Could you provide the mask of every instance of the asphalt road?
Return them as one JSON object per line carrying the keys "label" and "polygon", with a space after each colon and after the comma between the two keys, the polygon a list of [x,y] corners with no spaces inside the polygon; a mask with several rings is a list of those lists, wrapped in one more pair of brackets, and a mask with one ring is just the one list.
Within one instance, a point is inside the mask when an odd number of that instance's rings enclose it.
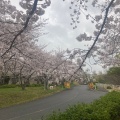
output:
{"label": "asphalt road", "polygon": [[47,97],[44,98],[39,100],[39,99],[28,103],[17,105],[11,107],[0,109],[0,120],[41,120],[41,117],[43,117],[51,113],[56,110],[60,110],[62,111],[70,105],[72,105],[79,102],[85,103],[89,103],[96,99],[97,99],[101,96],[105,95],[106,93],[107,92],[96,91],[92,91],[88,90],[86,85],[81,85],[83,86],[78,86],[68,90],[63,91],[54,95]]}

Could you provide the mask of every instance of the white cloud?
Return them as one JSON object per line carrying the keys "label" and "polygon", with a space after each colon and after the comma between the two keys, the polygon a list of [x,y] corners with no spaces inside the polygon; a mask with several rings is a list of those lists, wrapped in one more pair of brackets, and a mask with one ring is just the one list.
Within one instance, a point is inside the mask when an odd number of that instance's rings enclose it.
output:
{"label": "white cloud", "polygon": [[12,5],[14,5],[17,9],[22,10],[23,10],[19,5],[19,1],[21,0],[10,0]]}

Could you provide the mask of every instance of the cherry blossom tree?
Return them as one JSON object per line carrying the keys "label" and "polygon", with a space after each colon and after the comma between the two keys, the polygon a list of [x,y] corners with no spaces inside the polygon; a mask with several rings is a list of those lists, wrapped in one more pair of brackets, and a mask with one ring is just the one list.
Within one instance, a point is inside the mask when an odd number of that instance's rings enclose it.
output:
{"label": "cherry blossom tree", "polygon": [[[44,25],[40,23],[46,23],[44,22],[47,20],[43,20],[42,22],[39,21],[40,16],[44,14],[45,12],[45,10],[44,9],[49,6],[51,2],[48,0],[43,1],[35,0],[34,1],[32,0],[24,1],[26,0],[21,0],[20,3],[19,3],[22,8],[26,10],[24,11],[21,11],[17,10],[15,6],[12,6],[9,0],[2,0],[0,3],[1,8],[1,12],[0,16],[1,16],[0,20],[1,28],[5,28],[3,29],[5,30],[1,29],[3,31],[0,31],[0,37],[2,37],[0,41],[4,42],[6,46],[6,51],[3,52],[2,57],[10,51],[15,45],[16,40],[17,42],[21,41],[19,40],[21,35],[28,32],[29,30],[35,26],[39,26],[40,27]],[[4,40],[3,39],[6,34],[8,38],[9,36],[9,40],[7,39],[6,41]],[[11,30],[12,28],[12,32]],[[26,14],[25,12],[26,11]]]}
{"label": "cherry blossom tree", "polygon": [[[90,1],[86,0],[70,0],[71,4],[70,8],[72,11],[71,18],[72,20],[71,25],[73,25],[73,29],[76,29],[78,24],[83,21],[80,21],[80,14],[84,14],[87,20],[90,20],[95,27],[94,34],[82,33],[76,38],[79,42],[84,41],[91,41],[92,45],[88,49],[84,49],[76,48],[72,50],[60,51],[55,53],[47,52],[35,44],[39,36],[45,34],[40,31],[46,25],[46,20],[42,19],[40,22],[40,18],[45,12],[45,8],[51,5],[51,0],[20,0],[19,4],[24,9],[21,11],[17,10],[15,6],[12,6],[9,0],[1,0],[0,3],[0,48],[1,56],[0,60],[1,70],[4,74],[9,74],[7,73],[13,74],[14,78],[19,77],[19,81],[23,89],[25,89],[26,84],[29,83],[31,76],[41,76],[44,82],[45,87],[47,90],[48,81],[52,79],[59,79],[60,82],[64,76],[68,80],[75,79],[79,79],[82,74],[84,74],[83,68],[86,63],[86,59],[92,57],[96,62],[105,65],[103,66],[118,65],[119,63],[119,41],[120,35],[119,37],[120,27],[119,19],[120,9],[119,10],[120,4],[119,0],[110,0],[100,1],[94,0]],[[92,7],[98,10],[94,17],[88,9]],[[39,33],[35,31],[38,29]],[[18,81],[14,81],[15,83]]]}
{"label": "cherry blossom tree", "polygon": [[[85,15],[86,19],[91,21],[91,25],[92,23],[95,27],[94,33],[90,35],[90,33],[80,33],[80,35],[76,38],[79,42],[84,41],[91,41],[92,45],[89,45],[88,49],[84,50],[79,49],[79,52],[74,56],[78,55],[78,53],[80,53],[79,58],[81,62],[79,65],[79,67],[74,73],[74,74],[77,73],[78,70],[81,69],[87,58],[91,58],[92,57],[95,61],[95,63],[103,65],[103,67],[104,67],[117,64],[116,62],[120,61],[118,60],[120,59],[115,57],[119,54],[119,41],[120,35],[119,24],[120,5],[120,1],[118,0],[108,0],[102,1],[94,0],[90,1],[86,0],[72,0],[70,1],[71,3],[70,10],[72,11],[70,15],[71,17],[71,24],[73,27],[73,29],[80,29],[76,27],[78,26],[76,25],[83,21],[80,20],[80,16],[81,14]],[[91,14],[91,10],[93,6],[94,11],[96,8],[96,12],[93,14]]]}
{"label": "cherry blossom tree", "polygon": [[[0,60],[1,64],[1,71],[6,75],[10,70],[15,76],[16,72],[15,71],[17,70],[18,66],[25,66],[21,68],[21,73],[24,67],[25,67],[26,63],[21,63],[19,59],[21,57],[25,58],[28,62],[27,64],[28,64],[33,56],[31,58],[31,50],[30,49],[32,45],[33,45],[35,49],[35,45],[34,42],[38,40],[37,38],[41,35],[45,34],[41,32],[41,28],[43,28],[46,23],[46,20],[39,20],[40,16],[44,14],[44,9],[48,6],[50,5],[50,1],[45,1],[41,4],[37,6],[37,3],[39,3],[38,0],[32,1],[27,1],[21,0],[20,2],[20,6],[26,10],[26,12],[17,10],[15,6],[12,6],[9,0],[1,0],[0,3],[0,50],[1,56]],[[39,30],[39,33],[35,32],[35,30]],[[26,67],[27,69],[27,67],[31,70],[28,65]],[[13,66],[10,65],[13,64]],[[16,63],[17,61],[17,65]],[[14,67],[14,71],[13,69]]]}

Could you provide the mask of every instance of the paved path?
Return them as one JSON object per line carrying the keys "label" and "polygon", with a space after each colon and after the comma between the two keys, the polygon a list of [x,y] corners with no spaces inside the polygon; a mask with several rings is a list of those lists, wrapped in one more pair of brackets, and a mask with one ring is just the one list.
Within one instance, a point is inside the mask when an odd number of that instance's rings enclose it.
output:
{"label": "paved path", "polygon": [[86,85],[81,85],[83,86],[78,86],[73,88],[69,90],[63,91],[54,95],[38,100],[33,101],[28,103],[18,105],[6,108],[0,109],[0,120],[41,120],[40,118],[50,113],[54,110],[58,110],[59,109],[63,111],[67,107],[70,105],[80,102],[88,103],[93,101],[93,100],[97,99],[101,96],[105,95],[106,93],[107,92],[96,91],[92,91],[88,90]]}

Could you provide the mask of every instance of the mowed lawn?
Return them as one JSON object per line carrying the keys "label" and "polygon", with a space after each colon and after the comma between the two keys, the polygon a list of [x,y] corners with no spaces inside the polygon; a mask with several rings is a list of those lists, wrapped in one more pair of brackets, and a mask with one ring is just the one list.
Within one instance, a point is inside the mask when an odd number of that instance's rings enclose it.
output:
{"label": "mowed lawn", "polygon": [[34,100],[40,98],[51,95],[51,94],[56,93],[63,90],[63,88],[59,87],[54,88],[56,89],[50,90],[44,90],[44,88],[42,87],[27,87],[26,90],[22,90],[20,87],[17,87],[13,88],[0,88],[0,108],[8,107],[9,106],[22,103]]}

